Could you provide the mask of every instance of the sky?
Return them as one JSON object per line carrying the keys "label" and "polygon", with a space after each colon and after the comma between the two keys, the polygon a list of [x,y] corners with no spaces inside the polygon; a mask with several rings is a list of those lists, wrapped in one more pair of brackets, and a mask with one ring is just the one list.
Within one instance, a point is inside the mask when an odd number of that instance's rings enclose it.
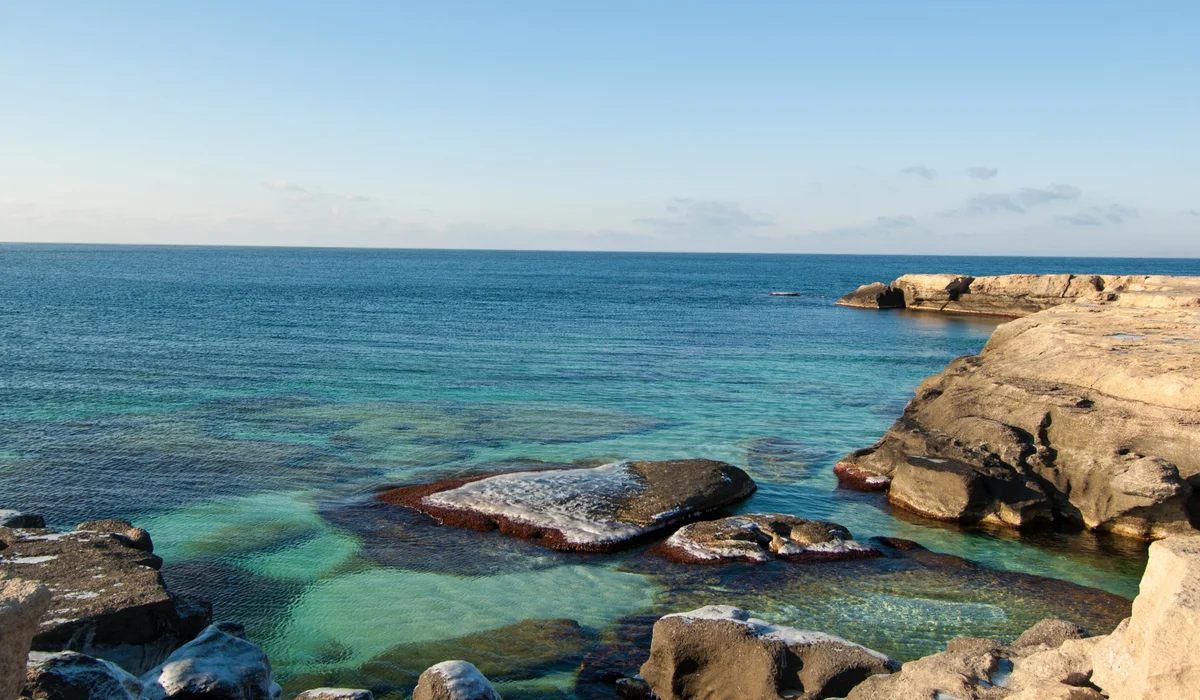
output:
{"label": "sky", "polygon": [[1200,3],[1091,1],[675,2],[653,0],[589,2],[272,2],[77,2],[0,0],[0,241],[733,252],[975,254],[1200,257]]}

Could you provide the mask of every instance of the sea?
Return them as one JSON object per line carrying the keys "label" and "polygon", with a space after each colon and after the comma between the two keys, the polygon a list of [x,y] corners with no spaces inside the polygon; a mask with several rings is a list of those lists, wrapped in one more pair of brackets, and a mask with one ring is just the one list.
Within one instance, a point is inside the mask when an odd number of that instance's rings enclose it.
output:
{"label": "sea", "polygon": [[[1102,626],[1136,593],[1146,546],[1118,538],[1070,532],[1031,534],[939,524],[892,511],[880,495],[840,491],[830,470],[839,457],[877,441],[901,412],[919,382],[958,356],[978,353],[1001,319],[835,307],[835,299],[859,285],[915,272],[1008,273],[1200,274],[1198,260],[888,256],[675,254],[0,244],[0,506],[44,514],[56,528],[98,518],[124,518],[150,531],[171,589],[211,600],[217,619],[237,621],[266,649],[285,689],[347,683],[402,698],[423,667],[452,657],[474,661],[508,698],[613,698],[605,663],[635,667],[649,620],[703,604],[735,604],[774,622],[838,634],[905,660],[935,652],[956,635],[1012,637],[1044,616],[1076,615]],[[458,475],[526,468],[695,457],[725,460],[750,472],[760,490],[736,511],[777,512],[839,522],[861,540],[883,535],[911,539],[943,557],[926,560],[684,567],[660,561],[643,547],[611,555],[564,554],[492,533],[460,531],[373,498],[379,489]]]}

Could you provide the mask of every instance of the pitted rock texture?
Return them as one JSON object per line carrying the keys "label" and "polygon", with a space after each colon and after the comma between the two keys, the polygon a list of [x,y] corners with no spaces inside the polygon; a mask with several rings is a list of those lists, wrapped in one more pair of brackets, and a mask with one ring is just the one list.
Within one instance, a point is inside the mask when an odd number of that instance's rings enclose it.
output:
{"label": "pitted rock texture", "polygon": [[641,675],[659,700],[689,700],[696,697],[714,700],[781,700],[787,698],[806,700],[841,697],[868,677],[892,672],[899,666],[886,656],[836,636],[775,625],[751,617],[746,611],[727,606],[709,606],[691,612],[666,616],[655,622],[649,659],[641,666]]}
{"label": "pitted rock texture", "polygon": [[48,588],[39,583],[10,578],[0,580],[0,698],[14,698],[24,682],[26,660],[40,620],[50,604],[51,594]]}
{"label": "pitted rock texture", "polygon": [[654,550],[672,560],[687,563],[720,563],[732,561],[763,562],[774,559],[815,560],[841,560],[883,556],[879,550],[864,543],[856,542],[846,528],[835,523],[809,520],[782,514],[744,514],[711,521],[696,522],[682,527]]}
{"label": "pitted rock texture", "polygon": [[[902,415],[879,443],[845,457],[835,469],[845,487],[860,488],[872,478],[888,479],[891,503],[925,516],[963,522],[990,521],[1019,528],[1045,524],[1051,517],[1098,530],[1151,539],[1193,531],[1192,520],[1200,510],[1193,492],[1200,479],[1200,306],[1185,288],[1172,294],[1135,291],[1116,293],[1113,300],[1065,304],[998,326],[980,355],[956,359],[941,373],[923,381]],[[1191,297],[1198,305],[1181,304]]]}
{"label": "pitted rock texture", "polygon": [[620,462],[593,468],[522,471],[397,488],[380,494],[380,500],[417,509],[447,524],[486,531],[494,529],[558,550],[608,552],[671,525],[685,522],[748,498],[757,489],[753,481],[743,470],[722,462],[694,459],[653,462]]}
{"label": "pitted rock texture", "polygon": [[32,648],[39,651],[75,651],[108,660],[133,673],[142,673],[161,662],[170,652],[191,639],[211,621],[211,609],[206,603],[174,597],[167,589],[158,570],[163,561],[149,550],[149,537],[128,523],[119,520],[121,526],[61,533],[43,529],[20,530],[0,528],[0,541],[6,545],[0,552],[0,575],[16,576],[45,584],[53,592],[50,607],[40,620]]}
{"label": "pitted rock texture", "polygon": [[140,700],[194,700],[198,698],[213,700],[279,700],[282,688],[274,682],[272,667],[265,653],[256,645],[243,637],[228,633],[216,626],[209,626],[193,640],[172,652],[162,664],[149,671],[140,678],[143,685]]}
{"label": "pitted rock texture", "polygon": [[459,660],[441,662],[422,673],[413,692],[412,700],[501,700],[501,696],[495,690],[489,681],[471,663]]}

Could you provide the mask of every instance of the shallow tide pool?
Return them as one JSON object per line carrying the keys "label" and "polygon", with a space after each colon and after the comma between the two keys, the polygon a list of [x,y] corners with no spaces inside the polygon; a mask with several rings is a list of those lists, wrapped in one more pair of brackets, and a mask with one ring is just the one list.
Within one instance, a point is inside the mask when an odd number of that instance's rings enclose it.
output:
{"label": "shallow tide pool", "polygon": [[[0,357],[0,506],[44,513],[58,527],[101,517],[125,517],[150,530],[172,587],[213,600],[218,618],[241,621],[269,653],[286,686],[361,683],[398,698],[425,666],[457,655],[490,671],[507,697],[612,697],[594,669],[629,666],[654,615],[709,603],[735,603],[774,621],[841,634],[903,659],[933,652],[955,634],[1012,636],[1049,613],[1107,625],[1136,592],[1145,546],[1117,538],[1052,533],[1025,538],[995,530],[962,530],[891,512],[879,496],[839,491],[830,469],[839,456],[877,440],[902,409],[916,384],[955,356],[978,352],[998,320],[836,308],[831,302],[859,284],[914,271],[1196,274],[1192,261],[810,256],[658,255],[32,246],[0,246]],[[774,511],[840,522],[860,538],[897,535],[982,566],[934,555],[883,561],[680,569],[638,549],[607,556],[564,555],[504,537],[437,527],[425,517],[372,501],[376,489],[463,473],[688,457],[722,459],[747,469],[761,488],[739,511]],[[796,297],[769,297],[778,288],[799,291]]]}

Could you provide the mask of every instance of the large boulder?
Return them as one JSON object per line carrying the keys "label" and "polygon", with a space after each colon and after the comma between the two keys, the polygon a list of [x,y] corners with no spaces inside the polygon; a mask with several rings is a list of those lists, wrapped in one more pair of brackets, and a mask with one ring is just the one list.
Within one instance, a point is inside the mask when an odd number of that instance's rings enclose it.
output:
{"label": "large boulder", "polygon": [[641,668],[641,675],[660,700],[688,700],[695,697],[713,700],[779,700],[783,698],[815,699],[844,696],[850,689],[870,676],[891,673],[898,665],[884,655],[836,636],[775,625],[750,617],[746,611],[727,606],[709,606],[687,613],[664,616],[654,626],[650,657]]}
{"label": "large boulder", "polygon": [[412,700],[501,700],[501,697],[495,690],[489,681],[469,662],[454,660],[440,663],[422,673],[413,692]]}
{"label": "large boulder", "polygon": [[219,626],[210,626],[192,641],[177,649],[160,665],[141,676],[143,687],[140,700],[195,700],[200,697],[209,700],[279,700],[281,693],[280,686],[274,682],[271,664],[262,649],[243,637],[223,631]]}
{"label": "large boulder", "polygon": [[0,699],[14,698],[24,682],[26,661],[39,621],[50,605],[51,593],[47,587],[39,583],[17,579],[0,579]]}
{"label": "large boulder", "polygon": [[896,289],[889,285],[881,282],[876,282],[863,285],[852,292],[842,297],[837,301],[835,305],[861,308],[882,309],[905,308],[905,300],[903,291]]}
{"label": "large boulder", "polygon": [[151,552],[149,536],[124,521],[104,521],[98,528],[62,533],[41,529],[0,529],[0,575],[9,574],[46,584],[53,592],[50,608],[40,622],[32,646],[37,651],[75,651],[114,662],[136,675],[156,666],[176,648],[195,637],[211,620],[211,608],[205,603],[171,595],[158,570],[163,561]]}
{"label": "large boulder", "polygon": [[40,515],[32,514],[28,514],[12,509],[0,509],[0,527],[15,528],[46,528],[46,523],[44,517]]}
{"label": "large boulder", "polygon": [[1196,652],[1200,647],[1200,536],[1171,538],[1151,544],[1149,561],[1129,618],[1095,648],[1092,659],[1095,667],[1092,681],[1111,697],[1126,700],[1150,700],[1154,698],[1200,698],[1200,658]]}
{"label": "large boulder", "polygon": [[834,470],[847,488],[889,487],[893,504],[923,515],[954,520],[986,520],[1023,528],[1055,518],[1091,529],[1150,539],[1194,532],[1191,519],[1200,513],[1193,484],[1200,484],[1200,312],[1200,305],[1155,307],[1145,299],[1162,293],[1121,292],[1111,301],[1065,304],[999,326],[980,355],[953,360],[945,371],[922,382],[900,418],[878,444],[845,457]]}
{"label": "large boulder", "polygon": [[835,523],[809,520],[782,514],[744,514],[711,521],[696,522],[682,527],[656,549],[666,558],[685,563],[719,563],[732,561],[765,562],[773,559],[838,560],[883,556],[877,548],[855,541],[847,529]]}
{"label": "large boulder", "polygon": [[113,663],[75,652],[66,651],[54,653],[33,652],[30,657],[24,686],[20,696],[22,700],[137,700],[143,687],[140,680]]}
{"label": "large boulder", "polygon": [[653,462],[620,462],[593,468],[559,469],[511,472],[472,479],[459,479],[394,489],[380,494],[383,501],[415,508],[441,520],[445,524],[484,530],[498,529],[505,534],[526,538],[556,550],[608,552],[669,526],[691,520],[745,499],[755,491],[754,481],[741,469],[722,462],[694,459]]}

